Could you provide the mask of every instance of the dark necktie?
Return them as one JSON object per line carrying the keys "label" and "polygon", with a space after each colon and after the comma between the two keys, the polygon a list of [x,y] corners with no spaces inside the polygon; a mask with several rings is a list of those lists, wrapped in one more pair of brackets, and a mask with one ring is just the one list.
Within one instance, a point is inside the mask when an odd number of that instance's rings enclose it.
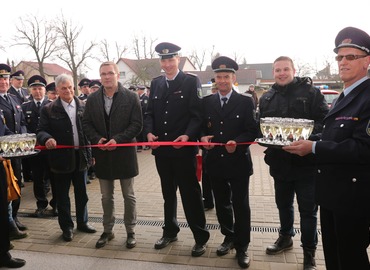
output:
{"label": "dark necktie", "polygon": [[174,80],[167,80],[168,88],[171,88],[173,86],[174,82]]}
{"label": "dark necktie", "polygon": [[6,103],[9,103],[9,99],[7,95],[5,95],[7,94],[3,95],[4,99],[8,102]]}
{"label": "dark necktie", "polygon": [[228,98],[227,97],[223,97],[221,98],[222,102],[221,108],[224,109],[224,108],[227,103]]}
{"label": "dark necktie", "polygon": [[37,108],[39,112],[41,107],[41,102],[39,100],[37,103]]}
{"label": "dark necktie", "polygon": [[21,97],[23,97],[22,90],[20,89],[19,88],[18,92]]}
{"label": "dark necktie", "polygon": [[343,91],[339,96],[335,104],[335,107],[338,103],[339,105],[339,103],[345,96]]}

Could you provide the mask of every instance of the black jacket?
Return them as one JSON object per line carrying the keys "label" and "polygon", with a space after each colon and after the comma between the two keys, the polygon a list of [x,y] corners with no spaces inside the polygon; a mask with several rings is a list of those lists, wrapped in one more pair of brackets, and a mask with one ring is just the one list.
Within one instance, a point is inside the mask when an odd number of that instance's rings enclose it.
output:
{"label": "black jacket", "polygon": [[324,120],[325,125],[322,133],[321,140],[316,142],[316,154],[318,165],[318,173],[316,185],[316,197],[318,203],[326,208],[339,213],[370,217],[370,78],[362,83],[351,91],[339,104],[333,105]]}
{"label": "black jacket", "polygon": [[[209,135],[214,135],[212,142],[221,143],[225,143],[230,140],[234,140],[238,143],[247,142],[253,142],[257,135],[257,124],[254,115],[254,101],[249,95],[237,93],[233,90],[229,100],[223,109],[221,109],[221,102],[218,94],[209,95],[203,99],[203,123],[202,136]],[[228,178],[231,177],[239,177],[248,176],[253,173],[252,161],[248,144],[244,145],[238,145],[235,152],[230,154],[226,150],[224,146],[216,146],[207,152],[206,167],[207,171],[211,176]]]}
{"label": "black jacket", "polygon": [[[323,125],[323,120],[329,109],[324,97],[319,90],[314,87],[310,78],[304,78],[296,77],[291,83],[283,87],[276,84],[274,84],[270,90],[260,97],[259,104],[260,108],[259,118],[269,117],[300,118],[315,120],[314,128],[310,139],[315,140],[318,138],[315,136],[321,132]],[[303,157],[291,154],[279,149],[269,148],[265,150],[265,161],[270,167],[270,174],[274,177],[276,176],[283,177],[289,173],[292,166],[296,166],[305,167],[313,170],[315,165],[313,154]]]}
{"label": "black jacket", "polygon": [[[189,141],[196,141],[199,137],[202,120],[201,113],[201,86],[198,76],[183,73],[181,70],[169,88],[167,86],[166,79],[163,75],[152,80],[150,93],[147,111],[145,115],[144,126],[144,130],[145,138],[148,133],[152,133],[158,137],[158,141],[172,141],[181,135],[189,135]],[[197,152],[197,148],[188,146],[176,149],[171,146],[162,146],[152,151],[152,154],[169,157],[186,157],[194,156]]]}
{"label": "black jacket", "polygon": [[[73,136],[72,124],[69,117],[62,104],[60,98],[59,98],[43,107],[42,106],[38,129],[37,130],[37,140],[43,146],[47,140],[51,138],[55,139],[58,145],[74,145]],[[74,148],[60,149],[48,150],[49,158],[49,163],[52,171],[56,173],[71,173],[77,169],[81,171],[86,169],[91,163],[91,149],[83,147],[79,152],[79,162],[77,162]],[[79,141],[79,145],[81,146],[90,145],[83,131],[81,120],[85,104],[76,97],[74,97],[77,107],[76,118]],[[79,164],[78,168],[75,167]]]}

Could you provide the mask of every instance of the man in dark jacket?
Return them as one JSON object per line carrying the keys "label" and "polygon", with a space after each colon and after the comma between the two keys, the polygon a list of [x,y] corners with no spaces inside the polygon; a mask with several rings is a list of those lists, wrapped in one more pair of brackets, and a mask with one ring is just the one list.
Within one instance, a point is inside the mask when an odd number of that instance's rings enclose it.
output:
{"label": "man in dark jacket", "polygon": [[217,256],[226,255],[235,245],[237,261],[240,267],[245,268],[249,267],[250,261],[247,251],[250,240],[251,219],[249,201],[249,178],[253,171],[249,145],[236,145],[241,142],[253,142],[257,135],[257,126],[254,114],[254,102],[250,95],[237,93],[233,88],[236,78],[235,72],[239,69],[237,63],[228,57],[221,56],[215,59],[212,64],[218,89],[218,94],[209,95],[203,99],[203,131],[202,142],[210,142],[225,143],[227,146],[206,146],[207,151],[206,170],[210,179],[215,199],[216,210],[222,233],[225,237],[223,242],[217,249]]}
{"label": "man in dark jacket", "polygon": [[124,222],[127,234],[126,247],[131,248],[136,246],[135,228],[136,224],[136,200],[134,192],[134,178],[138,173],[138,164],[135,146],[123,147],[117,147],[113,145],[124,143],[131,143],[136,142],[135,137],[142,131],[142,119],[140,102],[137,94],[123,87],[119,80],[120,73],[116,64],[112,62],[103,62],[99,68],[101,79],[102,87],[97,91],[91,94],[87,100],[83,120],[84,131],[93,145],[100,144],[100,148],[93,148],[93,155],[96,161],[95,166],[96,175],[99,179],[102,196],[103,218],[104,231],[100,238],[96,244],[97,249],[105,246],[108,241],[114,238],[113,228],[115,223],[114,200],[114,188],[115,180],[119,179],[124,200]]}
{"label": "man in dark jacket", "polygon": [[[292,237],[295,235],[293,226],[294,220],[294,209],[293,205],[295,193],[299,204],[300,220],[300,227],[302,235],[301,240],[304,253],[304,270],[316,269],[316,265],[314,257],[317,244],[317,207],[314,200],[314,178],[315,168],[312,155],[302,158],[288,153],[280,149],[276,149],[268,148],[265,152],[265,160],[270,168],[270,174],[274,177],[275,191],[275,199],[279,212],[280,224],[281,226],[278,239],[273,245],[267,247],[266,253],[272,255],[277,254],[292,248],[293,244]],[[328,111],[328,107],[324,97],[319,90],[314,87],[310,78],[306,78],[294,77],[295,71],[293,62],[289,57],[281,56],[274,61],[273,68],[273,74],[276,82],[269,91],[262,96],[259,101],[260,118],[269,117],[300,118],[314,120],[314,125],[313,134],[321,133],[323,124],[323,120]]]}
{"label": "man in dark jacket", "polygon": [[[87,204],[88,198],[86,188],[85,176],[88,165],[91,164],[91,154],[90,149],[82,146],[90,145],[83,131],[81,120],[84,108],[84,103],[74,96],[73,83],[73,79],[70,75],[62,74],[55,79],[56,89],[59,96],[58,99],[48,104],[42,108],[39,124],[37,131],[37,139],[39,143],[49,149],[49,162],[51,170],[54,174],[57,199],[58,217],[59,225],[63,232],[62,236],[65,241],[72,241],[74,224],[71,215],[71,205],[69,195],[70,184],[73,182],[76,208],[77,230],[90,233],[96,233],[95,228],[88,224],[88,219]],[[66,145],[71,147],[64,149],[56,149],[58,145]]]}
{"label": "man in dark jacket", "polygon": [[369,244],[370,210],[370,80],[367,75],[368,68],[370,64],[370,36],[362,30],[352,27],[347,27],[339,32],[335,40],[335,46],[336,59],[340,76],[344,83],[343,93],[333,105],[324,120],[324,127],[319,141],[300,141],[292,143],[289,147],[283,149],[289,152],[303,156],[313,153],[318,163],[316,187],[316,199],[320,207],[320,216],[323,246],[326,266],[326,270],[336,270],[353,269],[366,270],[370,269],[367,248]]}
{"label": "man in dark jacket", "polygon": [[[148,142],[161,141],[179,142],[196,141],[200,135],[201,121],[201,86],[198,77],[183,72],[178,68],[180,60],[178,52],[181,48],[176,45],[164,42],[157,45],[155,49],[159,54],[161,67],[165,72],[165,76],[160,76],[152,80],[147,113],[145,120],[145,132],[147,136]],[[161,185],[164,201],[164,215],[165,223],[163,229],[163,235],[155,244],[155,249],[162,249],[172,242],[177,240],[177,235],[180,230],[177,221],[177,199],[176,192],[179,188],[187,221],[193,233],[196,242],[192,250],[192,256],[200,256],[206,252],[206,244],[209,238],[209,233],[207,229],[200,187],[196,174],[196,156],[198,149],[193,146],[180,147],[176,146],[161,146],[159,147],[152,147],[158,173],[161,179]]]}

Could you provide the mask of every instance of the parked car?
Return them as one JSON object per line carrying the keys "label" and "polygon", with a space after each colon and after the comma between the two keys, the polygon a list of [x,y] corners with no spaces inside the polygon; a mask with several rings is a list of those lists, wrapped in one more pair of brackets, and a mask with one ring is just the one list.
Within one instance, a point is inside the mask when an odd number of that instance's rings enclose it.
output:
{"label": "parked car", "polygon": [[338,91],[327,89],[322,89],[320,90],[323,95],[324,95],[325,99],[326,100],[329,107],[331,107],[331,105],[334,99],[338,98],[340,94]]}

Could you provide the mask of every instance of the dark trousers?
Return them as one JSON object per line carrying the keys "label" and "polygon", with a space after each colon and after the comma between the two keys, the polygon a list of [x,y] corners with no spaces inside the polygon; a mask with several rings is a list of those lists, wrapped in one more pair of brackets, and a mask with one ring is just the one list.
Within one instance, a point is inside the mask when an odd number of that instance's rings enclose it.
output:
{"label": "dark trousers", "polygon": [[211,176],[211,180],[215,201],[217,218],[221,228],[221,233],[229,240],[234,241],[235,250],[246,251],[250,241],[251,219],[251,216],[249,200],[249,176],[237,177],[228,179]]}
{"label": "dark trousers", "polygon": [[168,237],[175,237],[180,230],[177,221],[177,199],[176,192],[178,187],[179,189],[184,210],[186,218],[195,240],[199,244],[205,244],[209,238],[209,233],[206,227],[206,222],[203,205],[200,186],[196,174],[196,157],[177,158],[169,157],[160,157],[156,156],[155,159],[156,165],[161,181],[162,193],[164,200],[164,214],[165,222],[163,236]]}
{"label": "dark trousers", "polygon": [[214,206],[214,196],[213,194],[211,182],[207,171],[206,166],[207,150],[202,150],[202,182],[201,180],[202,188],[202,192],[204,203],[204,207],[207,208],[213,208]]}
{"label": "dark trousers", "polygon": [[85,180],[86,170],[82,171],[75,170],[74,172],[70,173],[54,173],[55,184],[57,200],[58,220],[60,227],[63,231],[74,227],[71,215],[71,204],[69,194],[70,187],[72,182],[74,188],[74,194],[76,209],[76,215],[77,225],[81,225],[87,223],[88,221],[87,205],[88,199],[86,188],[86,184]]}
{"label": "dark trousers", "polygon": [[289,176],[282,178],[274,177],[275,189],[275,201],[278,208],[281,228],[280,229],[280,234],[293,236],[295,235],[293,226],[294,222],[294,196],[297,196],[298,207],[300,215],[301,243],[304,248],[316,249],[317,243],[317,206],[314,200],[314,191],[315,187],[314,182],[314,174],[313,170],[305,171],[296,168]]}
{"label": "dark trousers", "polygon": [[30,164],[32,169],[33,189],[34,194],[36,201],[37,208],[46,208],[49,203],[47,197],[49,186],[49,181],[51,186],[52,198],[50,201],[50,205],[54,208],[56,207],[56,192],[55,183],[53,175],[50,171],[50,168],[48,164],[48,160],[46,155],[40,154],[36,156],[29,159]]}
{"label": "dark trousers", "polygon": [[320,206],[320,216],[323,246],[326,268],[328,270],[345,270],[349,269],[364,270],[369,270],[370,268],[369,260],[367,252],[367,248],[369,245],[369,235],[370,219],[366,217],[358,217],[350,214],[336,213]]}

